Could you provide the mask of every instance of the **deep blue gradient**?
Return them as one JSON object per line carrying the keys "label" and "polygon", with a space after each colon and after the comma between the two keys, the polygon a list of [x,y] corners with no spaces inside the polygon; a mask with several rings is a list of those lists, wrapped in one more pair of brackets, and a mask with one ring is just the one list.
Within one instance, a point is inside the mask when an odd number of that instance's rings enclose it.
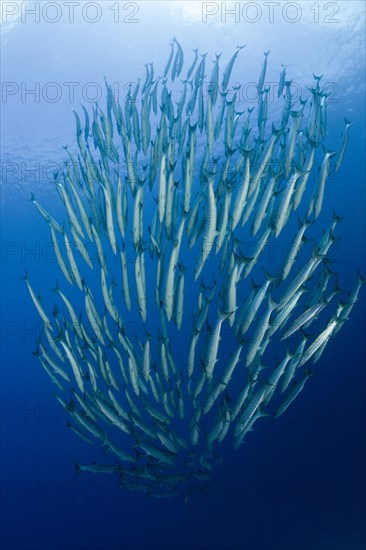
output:
{"label": "deep blue gradient", "polygon": [[[229,15],[224,23],[222,10],[202,22],[202,3],[137,2],[136,24],[121,21],[132,11],[120,2],[120,22],[113,22],[112,2],[100,2],[101,20],[92,24],[81,17],[81,7],[75,10],[75,21],[71,24],[65,6],[60,2],[61,20],[52,24],[41,14],[39,23],[31,17],[9,18],[2,31],[2,88],[1,295],[1,523],[0,548],[6,550],[145,550],[191,549],[209,550],[364,550],[366,546],[365,517],[365,475],[366,453],[365,426],[365,288],[343,329],[331,340],[304,391],[280,419],[267,418],[258,423],[240,450],[234,451],[229,440],[222,447],[223,465],[215,469],[205,494],[193,495],[186,505],[183,498],[158,500],[119,490],[111,475],[76,474],[73,461],[87,463],[104,459],[103,450],[86,445],[66,428],[67,416],[54,402],[52,385],[33,354],[41,324],[20,276],[26,268],[33,284],[51,311],[54,297],[50,290],[61,276],[51,254],[48,228],[29,201],[31,190],[58,221],[65,217],[51,174],[64,158],[63,144],[75,148],[74,118],[71,109],[88,103],[86,91],[92,92],[91,81],[103,89],[103,75],[118,85],[122,99],[127,83],[144,77],[144,63],[153,61],[158,75],[163,71],[173,33],[183,45],[186,58],[192,59],[191,49],[197,46],[211,58],[221,50],[224,66],[238,44],[249,44],[239,56],[232,79],[249,86],[258,79],[264,51],[270,49],[267,82],[277,82],[282,63],[288,64],[288,74],[306,95],[305,86],[312,83],[312,73],[323,74],[332,92],[328,107],[327,146],[337,150],[346,117],[352,121],[349,146],[337,177],[328,182],[323,210],[315,234],[330,225],[333,208],[345,218],[335,231],[342,239],[337,242],[331,268],[340,273],[340,287],[350,289],[355,285],[357,266],[365,277],[365,115],[364,2],[339,2],[333,22],[325,22],[325,3],[319,2],[319,23],[314,23],[314,14],[303,2],[300,21],[290,24],[279,12],[272,24],[262,3],[262,17],[255,23],[246,21],[242,12],[237,23]],[[57,101],[50,101],[56,89],[62,94]],[[39,97],[24,93],[36,88]],[[292,232],[283,237],[285,243],[292,239]],[[73,82],[75,97],[68,96]],[[184,344],[177,343],[178,355]]]}

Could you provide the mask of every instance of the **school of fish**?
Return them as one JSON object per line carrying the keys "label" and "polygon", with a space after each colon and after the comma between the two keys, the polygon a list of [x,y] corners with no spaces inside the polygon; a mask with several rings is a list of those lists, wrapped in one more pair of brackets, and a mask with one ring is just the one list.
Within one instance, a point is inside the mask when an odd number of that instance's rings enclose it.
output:
{"label": "school of fish", "polygon": [[[336,213],[320,239],[310,237],[326,196],[329,174],[338,172],[345,154],[351,123],[347,120],[337,153],[326,149],[327,95],[322,88],[322,77],[314,75],[314,84],[307,89],[308,98],[294,98],[284,65],[274,92],[280,115],[275,121],[268,114],[271,86],[265,85],[269,52],[265,52],[257,86],[257,105],[244,108],[239,85],[229,86],[234,65],[245,53],[245,46],[238,47],[223,70],[217,53],[212,63],[196,49],[185,73],[183,48],[174,37],[166,66],[157,77],[152,63],[145,64],[146,77],[129,88],[126,100],[120,104],[108,83],[105,111],[100,105],[76,114],[76,153],[67,148],[64,172],[54,174],[56,188],[65,208],[65,221],[60,223],[32,196],[31,200],[47,223],[61,275],[54,289],[56,304],[51,313],[25,275],[24,280],[44,326],[35,354],[56,387],[54,396],[69,416],[68,427],[89,445],[101,444],[106,452],[104,463],[76,464],[77,471],[115,474],[121,487],[162,498],[204,490],[214,464],[221,464],[220,447],[227,439],[237,449],[261,417],[282,415],[304,387],[329,341],[348,319],[365,279],[358,273],[356,285],[350,293],[342,292],[328,256],[341,218]],[[286,252],[276,273],[264,268],[264,252],[270,242],[286,243]],[[284,226],[290,227],[291,239],[284,240]],[[277,356],[278,346],[283,346],[283,357]]]}

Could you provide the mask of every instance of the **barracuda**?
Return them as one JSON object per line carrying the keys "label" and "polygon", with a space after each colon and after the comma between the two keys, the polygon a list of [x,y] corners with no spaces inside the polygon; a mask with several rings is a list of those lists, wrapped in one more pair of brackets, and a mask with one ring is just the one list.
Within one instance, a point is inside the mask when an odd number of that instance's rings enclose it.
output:
{"label": "barracuda", "polygon": [[[116,474],[121,487],[162,497],[205,488],[224,439],[239,448],[258,420],[267,416],[273,400],[279,399],[274,415],[281,416],[303,389],[312,374],[307,364],[319,361],[330,339],[340,331],[358,300],[365,279],[358,273],[356,287],[345,297],[329,264],[341,217],[335,214],[319,239],[323,206],[327,201],[326,181],[333,167],[329,164],[333,155],[325,146],[330,105],[320,77],[315,75],[308,108],[306,97],[297,98],[283,64],[276,94],[266,80],[269,50],[265,54],[258,81],[256,105],[243,105],[242,87],[232,82],[233,68],[244,46],[237,47],[222,72],[220,52],[209,67],[207,54],[195,49],[187,66],[181,44],[173,37],[168,63],[158,67],[146,62],[142,79],[130,84],[124,104],[120,104],[106,81],[106,108],[96,104],[91,117],[83,106],[83,121],[75,110],[77,154],[65,149],[67,156],[63,172],[54,176],[66,218],[61,225],[31,196],[32,201],[48,225],[62,280],[54,289],[56,302],[53,312],[35,293],[25,274],[24,281],[44,327],[34,353],[60,395],[56,397],[69,418],[68,425],[89,447],[101,445],[114,456],[115,464],[77,465],[77,470]],[[347,149],[350,122],[346,120],[334,170],[339,170]],[[319,159],[322,164],[314,189],[309,189]],[[318,319],[317,334],[303,332]],[[93,270],[92,246],[101,270]],[[259,285],[246,279],[251,271]],[[302,218],[295,230],[297,210]],[[67,251],[58,243],[60,233]],[[308,243],[315,240],[311,256]],[[275,260],[276,276],[270,275]],[[64,277],[71,286],[63,288]],[[329,315],[327,323],[323,319],[325,310]],[[335,314],[334,297],[339,298]]]}

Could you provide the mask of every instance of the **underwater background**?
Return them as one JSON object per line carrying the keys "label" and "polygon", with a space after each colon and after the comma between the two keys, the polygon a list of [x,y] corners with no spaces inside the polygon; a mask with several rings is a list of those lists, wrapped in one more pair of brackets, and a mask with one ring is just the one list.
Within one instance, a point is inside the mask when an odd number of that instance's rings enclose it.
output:
{"label": "underwater background", "polygon": [[76,474],[74,462],[103,461],[103,451],[86,445],[65,427],[68,418],[52,397],[53,387],[33,354],[41,324],[20,276],[26,267],[34,286],[52,308],[52,292],[60,271],[49,253],[49,232],[30,201],[31,192],[60,221],[65,215],[53,182],[53,173],[66,157],[62,145],[75,146],[75,120],[70,109],[105,101],[104,77],[117,88],[122,101],[130,83],[144,77],[144,63],[152,61],[158,74],[163,71],[174,35],[182,45],[186,59],[197,46],[211,58],[220,50],[225,64],[239,44],[247,44],[234,66],[233,80],[244,84],[243,110],[252,104],[252,86],[258,79],[264,51],[270,50],[266,82],[278,82],[281,64],[286,64],[288,77],[293,78],[300,91],[311,85],[314,73],[321,76],[329,89],[327,147],[338,149],[346,115],[352,123],[347,151],[340,171],[328,183],[321,220],[325,229],[330,223],[332,210],[345,217],[335,233],[343,238],[336,243],[331,269],[339,273],[341,288],[350,289],[355,285],[357,266],[365,276],[365,15],[363,2],[103,2],[76,2],[73,12],[67,2],[4,2],[2,6],[1,62],[2,67],[1,294],[1,548],[18,550],[79,549],[136,549],[361,550],[366,546],[365,519],[365,293],[363,288],[348,322],[330,342],[315,369],[318,373],[281,418],[262,420],[236,452],[228,442],[220,447],[224,465],[214,468],[207,490],[190,498],[156,499],[120,489],[108,475]]}

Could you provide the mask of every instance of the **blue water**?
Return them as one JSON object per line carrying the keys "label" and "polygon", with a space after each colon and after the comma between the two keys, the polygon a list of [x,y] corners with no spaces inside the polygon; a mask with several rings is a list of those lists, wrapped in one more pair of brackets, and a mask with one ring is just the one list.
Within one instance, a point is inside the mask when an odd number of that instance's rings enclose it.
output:
{"label": "blue water", "polygon": [[[7,550],[43,550],[67,548],[81,550],[123,549],[324,550],[361,550],[366,547],[365,518],[365,289],[342,331],[332,339],[316,368],[318,375],[313,377],[290,409],[280,419],[263,419],[236,452],[227,443],[222,447],[223,466],[215,469],[207,491],[190,499],[158,500],[119,490],[111,477],[75,473],[74,460],[84,463],[105,458],[102,450],[90,448],[65,428],[67,419],[52,397],[53,387],[33,354],[41,326],[24,284],[19,279],[26,269],[51,310],[54,298],[50,291],[60,274],[50,255],[48,230],[29,200],[31,190],[59,221],[65,216],[52,182],[52,173],[66,157],[61,145],[75,147],[72,108],[79,109],[82,102],[91,108],[94,93],[102,91],[101,104],[105,101],[103,76],[116,85],[123,99],[128,83],[144,77],[144,63],[153,61],[157,74],[163,70],[172,34],[177,36],[188,58],[196,45],[210,57],[221,50],[224,65],[238,44],[247,43],[235,67],[232,80],[244,83],[249,95],[242,109],[250,105],[251,83],[257,81],[264,51],[270,49],[267,82],[277,82],[282,63],[288,65],[288,74],[306,95],[305,86],[312,84],[312,73],[323,74],[329,88],[327,145],[332,149],[338,148],[345,116],[352,121],[349,146],[339,176],[328,183],[324,208],[318,225],[328,228],[333,208],[345,218],[335,233],[343,238],[336,245],[332,269],[340,273],[341,288],[351,289],[355,283],[357,266],[365,276],[365,151],[364,2],[317,2],[319,13],[302,2],[297,23],[294,8],[282,2],[269,23],[268,7],[258,1],[258,16],[243,2],[236,16],[224,13],[221,3],[149,2],[118,3],[106,2],[81,2],[71,23],[68,9],[62,1],[44,11],[39,3],[39,21],[28,12],[22,15],[20,3],[4,3],[20,12],[6,17],[3,7],[2,66],[1,318],[2,340],[1,373],[1,548]],[[212,10],[204,24],[202,10]]]}

